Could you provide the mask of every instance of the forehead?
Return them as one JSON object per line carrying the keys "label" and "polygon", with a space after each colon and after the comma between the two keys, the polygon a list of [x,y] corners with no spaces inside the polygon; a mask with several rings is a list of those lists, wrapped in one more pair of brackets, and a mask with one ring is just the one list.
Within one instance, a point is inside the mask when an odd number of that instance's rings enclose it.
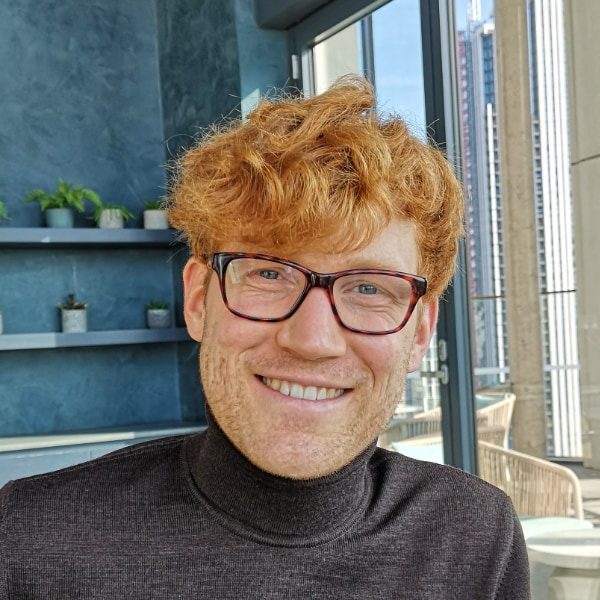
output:
{"label": "forehead", "polygon": [[408,220],[394,220],[377,234],[371,242],[357,249],[336,253],[336,244],[334,239],[311,240],[301,247],[263,242],[252,243],[246,242],[230,242],[218,250],[224,251],[237,251],[269,254],[293,261],[320,272],[333,272],[341,270],[357,268],[383,268],[417,274],[419,260],[414,227]]}

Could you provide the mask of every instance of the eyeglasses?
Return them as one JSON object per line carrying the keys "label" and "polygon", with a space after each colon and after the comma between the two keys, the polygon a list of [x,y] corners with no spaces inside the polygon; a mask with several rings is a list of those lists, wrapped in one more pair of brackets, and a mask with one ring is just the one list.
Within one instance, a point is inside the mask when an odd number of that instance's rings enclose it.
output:
{"label": "eyeglasses", "polygon": [[237,252],[233,253],[222,252],[211,255],[210,266],[218,276],[223,301],[230,312],[240,317],[256,321],[275,322],[283,321],[293,315],[313,287],[320,287],[327,290],[333,313],[339,324],[348,330],[371,335],[382,335],[394,333],[402,329],[410,318],[419,299],[427,292],[427,282],[425,278],[397,271],[376,269],[355,269],[326,274],[315,272],[296,263],[268,255]]}

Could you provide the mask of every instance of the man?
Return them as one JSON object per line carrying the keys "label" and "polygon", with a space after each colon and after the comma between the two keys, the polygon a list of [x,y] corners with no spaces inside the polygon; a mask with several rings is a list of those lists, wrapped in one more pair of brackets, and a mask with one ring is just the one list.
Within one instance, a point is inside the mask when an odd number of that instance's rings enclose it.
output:
{"label": "man", "polygon": [[527,558],[522,532],[510,501],[501,491],[458,469],[414,460],[376,447],[376,441],[402,395],[406,373],[418,368],[435,328],[439,298],[453,274],[457,245],[462,232],[462,199],[459,185],[441,153],[411,136],[400,119],[377,116],[372,89],[360,79],[344,78],[322,95],[310,99],[264,102],[244,121],[211,133],[180,159],[175,172],[169,213],[172,224],[184,233],[193,254],[184,270],[185,316],[189,333],[201,343],[200,368],[207,404],[208,429],[201,434],[141,444],[76,467],[7,484],[1,495],[0,598],[382,599],[386,598],[521,599],[529,597]]}

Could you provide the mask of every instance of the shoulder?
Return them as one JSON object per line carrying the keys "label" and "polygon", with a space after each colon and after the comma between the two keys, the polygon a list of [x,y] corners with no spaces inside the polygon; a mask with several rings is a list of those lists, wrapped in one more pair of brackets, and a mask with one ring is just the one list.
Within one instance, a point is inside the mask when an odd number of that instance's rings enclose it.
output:
{"label": "shoulder", "polygon": [[463,518],[472,524],[479,520],[487,522],[489,526],[493,520],[497,519],[505,524],[514,520],[515,515],[511,499],[502,491],[472,474],[451,466],[413,459],[398,453],[378,448],[371,461],[372,477],[378,494],[384,502],[396,506],[410,506],[423,518],[432,518],[442,512],[446,515],[453,514],[460,522]]}
{"label": "shoulder", "polygon": [[11,481],[0,490],[0,532],[9,520],[43,512],[48,515],[53,509],[64,511],[71,507],[97,503],[110,496],[122,496],[139,492],[150,478],[157,486],[166,485],[178,470],[181,462],[181,448],[188,436],[178,436],[132,445],[103,456],[99,458],[60,470]]}
{"label": "shoulder", "polygon": [[[511,500],[504,492],[479,478],[454,467],[414,459],[378,448],[370,461],[371,474],[374,488],[372,510],[377,524],[385,523],[385,545],[399,555],[407,546],[413,551],[434,559],[438,567],[435,576],[442,585],[457,577],[457,573],[468,574],[465,584],[478,591],[477,597],[483,597],[481,590],[488,589],[491,597],[515,600],[528,597],[529,579],[527,551],[520,524]],[[467,593],[462,597],[476,597]]]}

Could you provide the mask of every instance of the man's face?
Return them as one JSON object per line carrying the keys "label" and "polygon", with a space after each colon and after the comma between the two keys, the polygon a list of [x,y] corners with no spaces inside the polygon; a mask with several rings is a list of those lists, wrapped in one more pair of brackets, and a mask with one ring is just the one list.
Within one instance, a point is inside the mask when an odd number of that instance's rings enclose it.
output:
{"label": "man's face", "polygon": [[[201,343],[200,361],[203,386],[209,407],[219,425],[237,449],[259,468],[276,475],[302,479],[313,478],[329,474],[345,466],[372,443],[387,423],[402,395],[407,372],[417,369],[430,341],[437,316],[437,302],[431,302],[416,310],[404,328],[393,335],[368,335],[352,332],[341,327],[335,318],[325,289],[313,288],[297,311],[287,320],[275,323],[251,321],[231,314],[222,300],[217,277],[213,273],[205,286],[207,266],[191,258],[184,271],[186,323],[191,336]],[[382,268],[417,274],[418,255],[412,227],[406,222],[394,221],[368,246],[361,250],[340,255],[304,250],[282,257],[324,274],[354,268]],[[324,400],[305,400],[280,392],[282,381],[289,389],[293,386],[324,388],[329,392]],[[269,248],[232,243],[222,251],[268,252]]]}

